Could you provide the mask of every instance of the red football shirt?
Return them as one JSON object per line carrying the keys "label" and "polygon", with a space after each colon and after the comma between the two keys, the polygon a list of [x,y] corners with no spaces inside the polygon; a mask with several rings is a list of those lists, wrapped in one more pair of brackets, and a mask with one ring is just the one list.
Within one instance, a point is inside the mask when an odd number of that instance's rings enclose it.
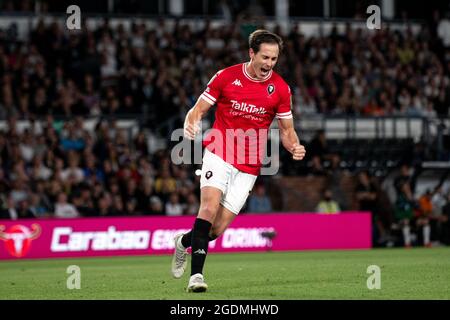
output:
{"label": "red football shirt", "polygon": [[271,70],[266,78],[261,80],[253,78],[247,73],[246,68],[247,63],[242,63],[221,70],[215,74],[200,97],[212,105],[217,105],[214,123],[212,129],[205,137],[203,144],[208,150],[214,153],[241,171],[254,175],[259,175],[267,142],[268,130],[274,118],[287,119],[292,118],[291,107],[291,93],[289,87],[277,73]]}

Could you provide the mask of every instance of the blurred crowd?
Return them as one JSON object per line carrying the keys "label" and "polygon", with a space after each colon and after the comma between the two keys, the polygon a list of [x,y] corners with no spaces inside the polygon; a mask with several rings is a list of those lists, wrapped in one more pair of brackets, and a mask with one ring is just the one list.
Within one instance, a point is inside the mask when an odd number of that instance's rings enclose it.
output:
{"label": "blurred crowd", "polygon": [[427,117],[448,116],[450,103],[449,77],[450,73],[450,48],[443,46],[441,40],[431,29],[424,27],[415,36],[408,28],[405,32],[393,31],[386,27],[375,33],[368,34],[361,29],[355,30],[347,26],[344,36],[339,34],[335,27],[328,37],[306,38],[297,30],[292,31],[287,42],[284,58],[287,64],[295,67],[286,76],[294,86],[295,102],[294,106],[298,115],[319,113],[341,115],[370,115],[375,116],[394,115],[423,116]]}
{"label": "blurred crowd", "polygon": [[[99,216],[148,215],[166,215],[171,216],[196,215],[199,208],[199,176],[195,175],[192,165],[174,165],[171,160],[169,150],[161,149],[153,154],[149,153],[148,143],[143,130],[130,140],[130,136],[126,130],[118,128],[116,121],[98,120],[93,131],[84,129],[82,116],[78,116],[70,121],[59,121],[48,115],[43,123],[32,122],[28,128],[19,131],[16,117],[9,117],[6,130],[0,131],[0,219],[11,219],[52,217],[67,218]],[[255,188],[255,193],[251,195],[246,210],[254,212],[272,212],[270,199],[266,193],[264,185],[258,183]]]}
{"label": "blurred crowd", "polygon": [[139,132],[131,141],[125,129],[118,129],[115,121],[99,120],[92,133],[83,128],[83,118],[79,116],[70,121],[58,121],[48,115],[42,126],[32,122],[30,127],[21,132],[17,127],[17,119],[13,117],[9,118],[7,128],[0,133],[0,217],[5,218],[59,217],[68,218],[84,216],[147,215],[155,214],[178,215],[194,215],[198,212],[199,179],[184,165],[173,165],[168,152],[163,149],[150,155],[144,132]]}
{"label": "blurred crowd", "polygon": [[[81,30],[69,32],[56,22],[46,25],[40,20],[31,32],[27,41],[19,41],[15,29],[0,30],[0,84],[1,88],[0,119],[15,115],[26,119],[47,114],[70,116],[74,115],[93,116],[109,114],[147,114],[150,118],[148,125],[158,124],[175,115],[182,116],[195,101],[212,75],[219,69],[248,60],[247,36],[251,30],[240,24],[234,23],[214,28],[208,20],[204,27],[196,30],[178,20],[173,27],[161,18],[153,27],[133,22],[129,31],[123,24],[112,26],[108,20],[94,29],[83,25]],[[437,116],[448,116],[450,101],[450,48],[443,43],[436,25],[423,25],[419,32],[391,30],[388,26],[376,31],[352,28],[348,24],[344,33],[338,33],[336,26],[327,36],[305,37],[297,25],[285,35],[278,26],[274,31],[283,35],[285,42],[284,52],[279,59],[277,70],[286,79],[294,94],[294,110],[297,116],[308,114],[406,115]]]}

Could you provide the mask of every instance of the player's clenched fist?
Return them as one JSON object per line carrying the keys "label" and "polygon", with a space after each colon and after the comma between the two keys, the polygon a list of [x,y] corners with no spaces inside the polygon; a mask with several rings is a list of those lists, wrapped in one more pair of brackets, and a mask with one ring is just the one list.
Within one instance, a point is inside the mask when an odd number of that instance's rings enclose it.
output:
{"label": "player's clenched fist", "polygon": [[201,129],[199,125],[199,121],[194,124],[189,123],[186,118],[186,120],[184,124],[184,137],[191,140],[194,140],[198,132],[200,132]]}
{"label": "player's clenched fist", "polygon": [[306,153],[306,150],[304,146],[297,143],[293,143],[295,144],[291,147],[291,151],[294,160],[302,160],[304,157]]}

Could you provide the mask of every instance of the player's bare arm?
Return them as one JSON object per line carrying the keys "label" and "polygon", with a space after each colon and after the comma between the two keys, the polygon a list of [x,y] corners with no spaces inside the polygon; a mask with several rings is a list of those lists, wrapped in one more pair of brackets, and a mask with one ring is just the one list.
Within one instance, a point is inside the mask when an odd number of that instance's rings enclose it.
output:
{"label": "player's bare arm", "polygon": [[278,122],[280,130],[280,135],[282,143],[285,149],[291,153],[294,160],[301,160],[305,157],[306,151],[305,147],[299,143],[299,139],[294,127],[293,118],[289,119],[278,119]]}
{"label": "player's bare arm", "polygon": [[194,139],[196,134],[200,131],[200,122],[201,120],[210,108],[211,104],[200,98],[199,98],[193,108],[189,110],[186,116],[184,124],[184,136],[192,141]]}

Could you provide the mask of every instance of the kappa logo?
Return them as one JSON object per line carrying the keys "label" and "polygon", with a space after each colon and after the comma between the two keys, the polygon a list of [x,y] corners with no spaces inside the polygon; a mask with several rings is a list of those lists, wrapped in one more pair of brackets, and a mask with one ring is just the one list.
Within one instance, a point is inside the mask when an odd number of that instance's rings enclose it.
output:
{"label": "kappa logo", "polygon": [[0,225],[0,239],[5,241],[5,245],[6,249],[10,255],[14,256],[19,258],[25,256],[31,248],[31,242],[39,237],[41,233],[41,229],[40,225],[36,224],[32,224],[31,230],[25,226],[21,225],[14,225],[5,232],[5,225]]}
{"label": "kappa logo", "polygon": [[212,171],[207,171],[205,175],[206,179],[210,179],[213,175]]}
{"label": "kappa logo", "polygon": [[267,88],[268,94],[271,95],[275,90],[275,86],[273,84],[269,84]]}
{"label": "kappa logo", "polygon": [[240,87],[244,87],[243,86],[240,81],[239,79],[235,79],[235,80],[232,84]]}
{"label": "kappa logo", "polygon": [[195,251],[194,254],[201,254],[206,255],[206,253],[204,249],[199,249]]}

